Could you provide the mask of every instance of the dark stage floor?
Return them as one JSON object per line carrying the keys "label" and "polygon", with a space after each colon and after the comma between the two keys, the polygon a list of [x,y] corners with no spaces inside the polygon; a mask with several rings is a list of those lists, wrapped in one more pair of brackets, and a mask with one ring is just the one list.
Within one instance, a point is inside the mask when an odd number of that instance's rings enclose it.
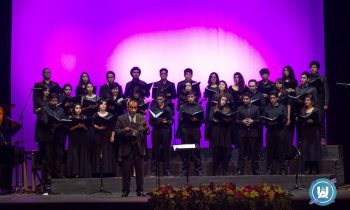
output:
{"label": "dark stage floor", "polygon": [[[15,194],[3,196],[0,196],[0,210],[7,210],[14,209],[18,210],[25,209],[33,209],[38,210],[43,209],[54,210],[58,209],[63,210],[68,210],[72,209],[77,210],[102,209],[106,210],[113,209],[150,209],[148,201],[149,197],[137,197],[136,194],[131,193],[129,197],[125,198],[121,198],[121,193],[114,193],[112,194],[96,194],[92,195],[80,194],[51,194],[47,195],[33,194]],[[294,197],[293,202],[293,208],[298,210],[305,209],[346,209],[350,202],[350,190],[346,189],[338,189],[335,203],[325,207],[321,207],[314,205],[308,205],[309,199],[308,190],[303,190],[293,191],[292,193]]]}

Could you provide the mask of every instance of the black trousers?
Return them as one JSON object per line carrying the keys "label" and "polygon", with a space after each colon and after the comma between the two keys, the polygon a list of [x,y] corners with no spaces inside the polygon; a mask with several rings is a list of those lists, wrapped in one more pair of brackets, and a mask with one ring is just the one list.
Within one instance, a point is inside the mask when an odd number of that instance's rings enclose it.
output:
{"label": "black trousers", "polygon": [[326,134],[325,121],[325,112],[323,108],[324,107],[320,108],[320,124],[319,122],[320,126],[320,134],[321,138],[326,138]]}
{"label": "black trousers", "polygon": [[49,175],[50,176],[54,175],[56,172],[57,171],[55,165],[55,146],[53,142],[40,142],[39,145],[39,152],[42,164],[43,164],[43,171],[45,178]]}
{"label": "black trousers", "polygon": [[224,174],[226,174],[228,170],[229,161],[230,149],[226,147],[222,146],[218,146],[213,148],[213,166],[212,164],[213,175],[215,175],[217,174],[220,163],[222,163],[223,173]]}
{"label": "black trousers", "polygon": [[[239,138],[238,146],[239,150],[238,161],[238,169],[241,169],[241,171],[244,167],[244,160],[245,156],[249,156],[248,157],[251,161],[251,166],[253,171],[259,169],[258,162],[257,144],[259,137],[257,136],[258,137],[251,136],[250,131],[244,131],[244,135],[240,135]],[[239,133],[243,133],[242,131]]]}
{"label": "black trousers", "polygon": [[138,153],[137,148],[138,147],[134,146],[131,151],[129,155],[122,158],[122,191],[125,192],[130,192],[130,184],[133,166],[135,167],[136,175],[136,183],[137,189],[136,187],[136,192],[141,192],[143,191],[144,181],[144,157],[143,157]]}
{"label": "black trousers", "polygon": [[163,157],[163,167],[164,171],[166,171],[170,170],[170,159],[169,155],[170,147],[171,142],[172,132],[171,128],[165,128],[159,127],[157,128],[153,128],[151,135],[152,141],[152,162],[151,169],[154,173],[155,172],[157,168],[157,160],[158,162],[162,159],[160,158]]}
{"label": "black trousers", "polygon": [[271,171],[273,164],[273,160],[275,159],[277,160],[279,164],[280,170],[285,170],[285,162],[284,151],[283,132],[283,128],[279,127],[275,126],[277,127],[268,127],[266,133],[267,153],[267,169]]}
{"label": "black trousers", "polygon": [[[195,167],[196,172],[201,172],[202,168],[201,167],[201,163],[200,148],[197,149],[185,150],[182,153],[182,160],[183,164],[182,171],[187,172],[188,172],[189,168],[190,161],[191,159],[194,161]],[[200,128],[194,127],[196,128],[182,128],[182,144],[195,144],[200,145],[200,140],[201,136],[200,132]]]}

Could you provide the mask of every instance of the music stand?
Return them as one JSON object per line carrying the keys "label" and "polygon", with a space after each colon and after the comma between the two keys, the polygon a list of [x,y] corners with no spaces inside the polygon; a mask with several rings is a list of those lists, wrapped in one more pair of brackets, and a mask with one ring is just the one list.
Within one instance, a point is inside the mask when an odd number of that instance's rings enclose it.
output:
{"label": "music stand", "polygon": [[295,178],[295,186],[287,192],[291,192],[295,190],[305,190],[305,188],[300,187],[298,183],[299,172],[300,162],[301,155],[300,151],[296,146],[295,148],[297,152],[296,156],[295,156],[297,159],[297,166]]}
{"label": "music stand", "polygon": [[[182,151],[187,152],[187,156],[189,162],[190,160],[190,152],[194,150],[194,149],[198,149],[200,147],[196,144],[181,144],[177,145],[173,145],[173,150],[175,151],[179,150]],[[189,184],[189,164],[187,167],[186,180],[187,184]]]}

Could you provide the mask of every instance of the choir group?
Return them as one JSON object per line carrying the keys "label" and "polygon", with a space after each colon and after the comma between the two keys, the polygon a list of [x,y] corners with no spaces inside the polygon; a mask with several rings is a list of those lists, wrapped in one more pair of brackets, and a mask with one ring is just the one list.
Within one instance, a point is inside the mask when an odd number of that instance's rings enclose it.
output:
{"label": "choir group", "polygon": [[[44,168],[46,181],[56,177],[84,177],[115,176],[119,162],[123,178],[123,197],[128,196],[130,189],[130,178],[134,169],[136,175],[137,195],[143,195],[144,161],[147,146],[146,135],[151,134],[152,143],[151,172],[155,176],[161,162],[164,176],[171,176],[171,170],[169,151],[173,134],[180,139],[182,144],[197,144],[196,148],[181,155],[183,163],[180,175],[188,175],[190,159],[194,162],[196,175],[203,175],[199,145],[201,137],[200,127],[205,124],[205,139],[209,141],[213,159],[212,168],[214,175],[227,174],[233,144],[238,148],[239,153],[236,173],[240,175],[244,174],[245,159],[250,159],[253,174],[261,174],[258,164],[259,158],[266,158],[266,174],[272,174],[274,160],[278,167],[277,173],[284,175],[286,171],[285,160],[291,158],[293,150],[294,129],[296,129],[297,148],[300,148],[301,157],[304,163],[306,174],[319,173],[318,163],[321,155],[321,144],[325,143],[326,137],[324,123],[324,115],[328,108],[329,94],[326,77],[319,75],[320,63],[313,60],[309,66],[311,70],[301,73],[299,86],[291,66],[285,66],[282,70],[282,77],[274,81],[269,80],[270,71],[266,68],[260,70],[261,80],[250,79],[246,85],[242,73],[234,72],[232,86],[220,79],[218,73],[214,72],[209,75],[208,83],[204,91],[200,91],[200,82],[192,80],[193,72],[190,68],[184,69],[184,80],[176,84],[167,80],[168,72],[166,68],[159,69],[160,81],[148,84],[140,79],[141,69],[135,66],[129,71],[133,79],[126,84],[124,92],[121,85],[115,82],[116,75],[112,70],[106,73],[107,84],[101,85],[98,96],[96,92],[97,87],[92,83],[87,72],[81,73],[79,84],[75,89],[75,95],[72,97],[72,85],[66,84],[61,88],[58,83],[51,81],[51,70],[45,67],[42,72],[43,80],[34,84],[33,105],[36,116],[35,135]],[[262,156],[263,127],[266,127],[266,156]],[[68,152],[65,151],[65,145],[68,136]],[[173,130],[173,123],[177,119],[177,128]],[[147,103],[146,98],[151,96],[153,100]],[[177,98],[177,105],[173,102]],[[205,103],[205,109],[201,106]]]}

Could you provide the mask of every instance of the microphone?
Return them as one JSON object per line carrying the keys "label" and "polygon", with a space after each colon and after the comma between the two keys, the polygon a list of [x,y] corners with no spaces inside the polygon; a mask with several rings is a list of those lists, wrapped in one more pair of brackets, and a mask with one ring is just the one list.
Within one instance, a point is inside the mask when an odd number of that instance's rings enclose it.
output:
{"label": "microphone", "polygon": [[40,90],[44,89],[39,87],[37,88],[30,88],[30,90]]}

